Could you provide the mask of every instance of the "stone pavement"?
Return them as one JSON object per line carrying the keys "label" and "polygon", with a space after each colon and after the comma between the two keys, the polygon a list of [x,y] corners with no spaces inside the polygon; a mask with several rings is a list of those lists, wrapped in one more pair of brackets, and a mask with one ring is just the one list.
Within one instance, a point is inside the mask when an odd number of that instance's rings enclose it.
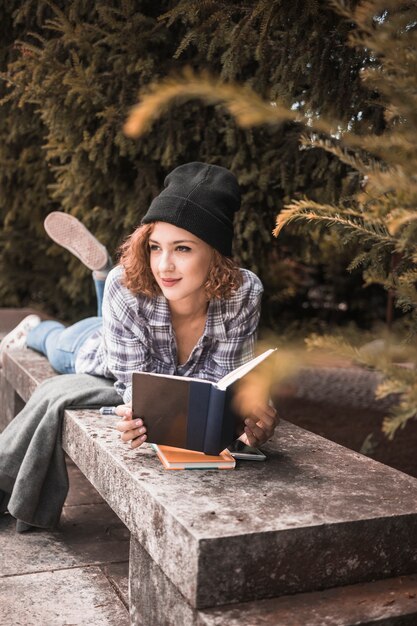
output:
{"label": "stone pavement", "polygon": [[129,531],[70,460],[67,461],[70,478],[70,489],[64,508],[59,527],[53,532],[38,530],[22,534],[15,533],[15,520],[9,515],[0,515],[0,626],[128,626],[128,573]]}

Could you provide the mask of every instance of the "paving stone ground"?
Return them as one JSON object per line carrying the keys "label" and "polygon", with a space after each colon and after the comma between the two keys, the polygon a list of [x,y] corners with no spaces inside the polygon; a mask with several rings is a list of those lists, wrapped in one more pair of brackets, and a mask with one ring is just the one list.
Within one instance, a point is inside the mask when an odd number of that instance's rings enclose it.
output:
{"label": "paving stone ground", "polygon": [[0,626],[93,626],[128,626],[128,571],[129,531],[69,459],[68,466],[70,478],[70,489],[58,529],[50,532],[39,530],[22,534],[15,533],[15,520],[9,515],[0,516]]}

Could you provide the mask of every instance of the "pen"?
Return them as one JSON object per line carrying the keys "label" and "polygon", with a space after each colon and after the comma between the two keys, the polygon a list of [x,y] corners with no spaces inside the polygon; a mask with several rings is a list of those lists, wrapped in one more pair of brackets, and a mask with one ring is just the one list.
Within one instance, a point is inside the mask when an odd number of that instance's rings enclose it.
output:
{"label": "pen", "polygon": [[116,415],[116,407],[114,406],[104,406],[100,408],[99,411],[101,415]]}

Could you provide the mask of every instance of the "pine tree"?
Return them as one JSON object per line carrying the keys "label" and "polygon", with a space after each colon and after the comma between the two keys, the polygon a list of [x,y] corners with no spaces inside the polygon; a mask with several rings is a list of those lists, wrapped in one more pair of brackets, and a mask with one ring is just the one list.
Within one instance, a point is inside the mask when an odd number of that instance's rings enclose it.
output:
{"label": "pine tree", "polygon": [[[0,98],[3,102],[0,111],[0,223],[2,227],[0,234],[1,266],[0,283],[0,306],[15,306],[52,299],[59,275],[53,263],[45,263],[46,242],[42,232],[42,217],[54,206],[47,192],[47,186],[53,179],[43,156],[41,147],[45,137],[45,129],[31,105],[23,109],[14,103],[7,88],[8,75],[3,74],[0,80]],[[11,1],[0,6],[0,69],[6,70],[8,64],[20,56],[27,58],[28,50],[14,42],[25,34],[27,28],[36,30],[43,15],[32,10],[24,15],[24,27],[21,21],[22,16],[18,11],[19,2]]]}
{"label": "pine tree", "polygon": [[[43,217],[52,209],[61,208],[78,216],[107,244],[112,253],[121,240],[139,221],[141,212],[159,187],[158,172],[148,161],[146,146],[139,157],[137,147],[126,139],[120,131],[121,123],[134,98],[137,83],[155,75],[158,62],[157,49],[169,44],[169,36],[165,28],[158,26],[152,8],[145,14],[138,12],[136,2],[112,3],[90,2],[45,3],[41,15],[33,2],[24,2],[14,15],[17,25],[23,21],[27,29],[24,43],[18,44],[20,53],[8,64],[8,73],[2,76],[10,83],[7,98],[11,121],[18,125],[17,112],[22,109],[24,119],[34,118],[33,126],[40,128],[39,140],[33,144],[33,165],[48,173],[47,177],[36,179],[43,202],[39,204],[28,182],[24,191],[34,205],[30,212],[21,208],[22,197],[15,193],[16,213],[36,223],[36,232],[16,220],[9,210],[5,214],[5,223],[12,226],[4,232],[12,261],[16,260],[16,240],[27,237],[39,251],[35,257],[40,268],[55,267],[57,278],[54,285],[43,268],[39,273],[52,290],[58,285],[58,292],[45,294],[53,313],[68,319],[94,312],[91,308],[93,292],[88,272],[78,263],[49,242],[42,231]],[[27,249],[20,252],[25,259],[24,274],[32,280]],[[34,287],[28,291],[33,301],[45,295]],[[37,19],[35,32],[29,30],[33,13]],[[64,256],[61,267],[55,262]],[[17,161],[15,169],[26,165]],[[13,275],[8,284],[12,291]],[[45,248],[52,258],[45,258]],[[150,48],[154,48],[154,54],[149,56]]]}

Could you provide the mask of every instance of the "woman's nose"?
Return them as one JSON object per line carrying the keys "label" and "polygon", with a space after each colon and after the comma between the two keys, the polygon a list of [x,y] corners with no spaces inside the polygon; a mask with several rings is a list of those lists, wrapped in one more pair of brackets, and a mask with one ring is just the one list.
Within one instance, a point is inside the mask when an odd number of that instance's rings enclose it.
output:
{"label": "woman's nose", "polygon": [[159,268],[161,272],[164,271],[171,271],[175,268],[171,254],[168,252],[164,252],[161,254]]}

